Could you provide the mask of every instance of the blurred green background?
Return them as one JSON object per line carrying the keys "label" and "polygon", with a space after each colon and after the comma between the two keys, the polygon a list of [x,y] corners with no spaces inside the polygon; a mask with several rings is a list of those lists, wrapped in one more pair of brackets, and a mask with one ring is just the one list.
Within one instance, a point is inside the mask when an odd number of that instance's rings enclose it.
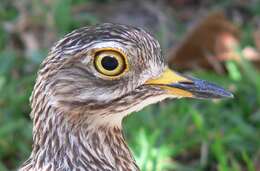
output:
{"label": "blurred green background", "polygon": [[124,122],[127,141],[134,153],[139,166],[144,171],[159,171],[166,170],[189,171],[215,171],[260,171],[260,72],[250,62],[243,58],[242,49],[247,46],[255,47],[256,45],[252,35],[259,23],[260,9],[260,3],[256,0],[218,1],[180,0],[144,1],[92,0],[0,0],[0,171],[15,170],[30,154],[32,141],[29,99],[34,83],[38,66],[47,54],[50,47],[62,36],[78,27],[104,22],[118,22],[147,28],[158,38],[165,52],[183,39],[191,23],[211,10],[220,9],[227,11],[231,9],[243,15],[234,19],[235,24],[239,25],[241,32],[241,42],[235,52],[240,55],[242,62],[230,61],[223,62],[227,72],[223,74],[217,74],[213,71],[204,69],[192,70],[192,75],[215,82],[232,91],[235,95],[235,99],[219,101],[207,101],[186,99],[170,101],[148,107],[143,110],[128,117]]}

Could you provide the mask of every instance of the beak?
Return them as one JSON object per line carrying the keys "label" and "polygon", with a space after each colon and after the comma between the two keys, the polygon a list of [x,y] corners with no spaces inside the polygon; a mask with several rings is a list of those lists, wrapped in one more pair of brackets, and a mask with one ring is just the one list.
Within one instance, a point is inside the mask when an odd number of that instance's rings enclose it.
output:
{"label": "beak", "polygon": [[166,90],[166,91],[169,95],[173,95],[179,97],[183,97],[200,98],[205,99],[212,98],[216,99],[223,98],[232,98],[233,94],[220,87],[216,85],[203,80],[198,79],[185,76],[184,76],[173,71],[167,68],[159,77],[155,79],[151,79],[145,82],[146,85],[151,85],[160,87],[162,89]]}

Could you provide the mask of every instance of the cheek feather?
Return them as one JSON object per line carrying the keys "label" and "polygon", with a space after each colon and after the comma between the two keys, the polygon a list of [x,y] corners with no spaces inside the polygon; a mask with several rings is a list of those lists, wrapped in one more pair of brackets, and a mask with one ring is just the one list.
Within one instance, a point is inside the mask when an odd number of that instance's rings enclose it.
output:
{"label": "cheek feather", "polygon": [[[111,104],[111,106],[104,106],[104,113],[103,113],[99,116],[94,116],[91,118],[93,125],[93,127],[98,127],[102,125],[112,126],[116,126],[120,128],[121,128],[121,125],[123,118],[132,113],[135,112],[139,111],[145,107],[151,104],[153,104],[161,101],[167,98],[178,98],[175,96],[171,95],[167,95],[163,93],[159,93],[157,94],[153,94],[140,96],[136,98],[133,102],[131,99],[131,103],[126,100],[128,99],[124,99],[121,101],[119,101],[114,104]],[[117,105],[116,109],[112,106]]]}

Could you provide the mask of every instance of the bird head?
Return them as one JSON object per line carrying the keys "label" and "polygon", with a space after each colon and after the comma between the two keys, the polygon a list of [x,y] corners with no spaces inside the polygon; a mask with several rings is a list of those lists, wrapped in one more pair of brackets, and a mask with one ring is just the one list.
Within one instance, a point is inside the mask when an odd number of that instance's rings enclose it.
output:
{"label": "bird head", "polygon": [[72,32],[67,35],[54,46],[48,56],[41,65],[32,97],[32,107],[35,112],[40,104],[53,107],[73,124],[104,125],[120,125],[123,118],[132,112],[139,110],[148,105],[162,100],[168,98],[180,98],[184,97],[195,98],[215,98],[232,97],[232,94],[226,91],[222,88],[202,80],[185,76],[169,69],[165,63],[158,41],[145,31],[139,28],[122,25],[106,23],[101,25],[81,28]]}

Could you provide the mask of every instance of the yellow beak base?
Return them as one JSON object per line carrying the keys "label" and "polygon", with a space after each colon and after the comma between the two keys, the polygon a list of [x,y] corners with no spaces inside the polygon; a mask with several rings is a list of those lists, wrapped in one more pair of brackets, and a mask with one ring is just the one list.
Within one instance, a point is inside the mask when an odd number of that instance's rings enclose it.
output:
{"label": "yellow beak base", "polygon": [[153,79],[148,80],[145,84],[157,86],[159,86],[163,89],[165,90],[170,94],[183,97],[191,97],[193,96],[192,93],[189,92],[184,90],[168,86],[171,84],[181,82],[192,82],[186,78],[167,68],[160,76],[160,77]]}

